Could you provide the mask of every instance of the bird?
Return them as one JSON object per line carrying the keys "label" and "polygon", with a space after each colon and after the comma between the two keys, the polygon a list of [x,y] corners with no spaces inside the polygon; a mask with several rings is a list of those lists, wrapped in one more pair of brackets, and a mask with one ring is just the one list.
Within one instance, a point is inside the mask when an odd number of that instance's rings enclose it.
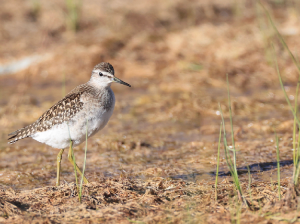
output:
{"label": "bird", "polygon": [[[111,87],[111,83],[118,83],[130,87],[131,85],[114,76],[114,67],[109,62],[101,62],[94,67],[91,73],[91,77],[89,81],[76,87],[63,98],[51,107],[45,112],[33,123],[9,134],[8,143],[12,144],[22,139],[30,137],[35,140],[60,150],[57,156],[57,169],[56,186],[60,186],[61,163],[63,151],[68,147],[69,147],[68,159],[76,169],[79,174],[82,175],[81,171],[75,162],[72,153],[73,147],[78,145],[85,141],[87,137],[91,137],[105,127],[113,113],[115,105],[115,97]],[[89,183],[85,176],[83,176],[84,183]]]}

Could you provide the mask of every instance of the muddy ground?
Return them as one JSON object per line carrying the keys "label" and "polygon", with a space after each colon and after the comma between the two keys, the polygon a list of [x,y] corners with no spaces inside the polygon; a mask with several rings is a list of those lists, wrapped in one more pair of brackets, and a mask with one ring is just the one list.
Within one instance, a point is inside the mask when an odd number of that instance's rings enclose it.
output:
{"label": "muddy ground", "polygon": [[[64,1],[28,1],[0,1],[0,223],[222,223],[274,223],[297,222],[300,215],[298,205],[298,191],[290,186],[293,170],[293,116],[284,97],[272,62],[276,54],[289,99],[294,103],[298,75],[296,67],[274,33],[260,6],[249,0],[231,1],[195,1],[191,0],[143,1],[131,0],[119,1],[86,0],[80,6],[77,30],[72,29],[69,22],[70,13]],[[116,105],[114,113],[106,128],[88,140],[86,175],[90,182],[83,187],[82,203],[79,203],[73,168],[68,161],[66,151],[63,156],[61,186],[55,188],[56,168],[56,155],[60,151],[27,138],[12,145],[7,144],[7,134],[35,121],[40,115],[76,86],[89,80],[91,69],[101,61],[108,61],[114,66],[116,76],[131,84],[133,88],[112,84],[116,96]],[[232,104],[235,142],[237,149],[237,164],[244,196],[249,204],[242,204],[229,175],[222,146],[220,160],[220,174],[216,200],[214,183],[216,171],[219,128],[221,120],[219,102],[224,113],[228,134],[230,134],[229,117],[226,84],[226,74],[228,74]],[[290,48],[297,56],[300,49],[299,1],[263,1]],[[278,196],[275,129],[279,137],[281,184],[281,201]],[[74,148],[77,163],[82,167],[84,154],[84,144]],[[270,42],[274,44],[276,53],[271,51]],[[250,167],[250,186],[247,167]]]}

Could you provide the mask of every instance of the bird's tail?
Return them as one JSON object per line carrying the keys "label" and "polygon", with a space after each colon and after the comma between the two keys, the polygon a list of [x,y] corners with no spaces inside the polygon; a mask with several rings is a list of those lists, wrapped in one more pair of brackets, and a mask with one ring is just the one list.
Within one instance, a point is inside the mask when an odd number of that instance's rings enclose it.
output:
{"label": "bird's tail", "polygon": [[36,125],[33,124],[29,125],[21,129],[17,130],[16,131],[9,134],[8,135],[8,136],[12,136],[8,138],[9,142],[7,143],[12,144],[24,138],[30,137],[35,131],[33,130],[35,130],[34,126]]}

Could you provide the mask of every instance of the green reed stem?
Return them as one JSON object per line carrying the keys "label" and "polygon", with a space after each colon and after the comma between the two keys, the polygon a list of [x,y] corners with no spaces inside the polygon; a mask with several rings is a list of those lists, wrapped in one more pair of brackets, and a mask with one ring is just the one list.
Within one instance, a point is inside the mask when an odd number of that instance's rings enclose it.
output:
{"label": "green reed stem", "polygon": [[267,28],[266,30],[267,25],[265,20],[264,22],[264,19],[261,14],[261,10],[257,1],[255,5],[256,7],[256,18],[258,23],[259,29],[262,35],[261,35],[263,39],[264,46],[264,50],[265,56],[267,63],[271,65],[272,63],[272,57],[268,42],[269,37],[266,33],[270,31]]}
{"label": "green reed stem", "polygon": [[298,179],[299,175],[300,171],[299,173],[300,169],[298,168],[300,168],[299,163],[300,165],[299,161],[300,147],[300,130],[299,128],[298,135],[297,148],[296,161],[297,163],[296,168],[294,173],[295,173],[293,180],[294,178],[294,184],[297,185],[298,185]]}
{"label": "green reed stem", "polygon": [[79,202],[81,203],[82,192],[83,182],[85,170],[86,162],[87,147],[88,131],[88,119],[86,122],[86,139],[85,150],[84,161],[82,174],[81,179],[79,194]]}
{"label": "green reed stem", "polygon": [[[241,199],[245,204],[247,206],[249,205],[243,196],[242,191],[239,180],[236,164],[236,151],[234,138],[233,127],[233,122],[231,109],[231,105],[229,87],[228,74],[227,77],[227,84],[228,98],[229,112],[231,129],[232,147],[232,148],[229,147],[227,142],[225,124],[223,112],[221,107],[219,103],[219,107],[221,115],[223,130],[223,139],[225,155],[226,162],[232,177],[237,191]],[[233,160],[231,157],[229,151],[233,151]]]}
{"label": "green reed stem", "polygon": [[68,129],[70,141],[71,155],[74,162],[73,165],[75,176],[75,180],[78,193],[79,192],[78,183],[77,173],[76,166],[76,161],[73,149],[73,141],[72,143],[70,132],[69,126],[68,124]]}
{"label": "green reed stem", "polygon": [[[281,35],[277,29],[269,13],[261,2],[260,3],[260,4],[264,10],[272,26],[281,42],[284,47],[288,52],[293,62],[297,68],[298,70],[298,74],[300,75],[300,66],[296,59],[288,47],[286,43]],[[274,57],[274,59],[276,70],[278,74],[281,87],[282,88],[286,99],[294,116],[294,118],[296,118],[298,126],[300,127],[300,122],[296,115],[290,102],[286,92],[284,88],[280,72],[278,67],[278,63],[276,57]],[[272,42],[273,55],[276,55],[276,52],[273,44]],[[300,81],[300,77],[299,76],[299,79]]]}
{"label": "green reed stem", "polygon": [[[297,124],[296,119],[294,119],[293,128],[293,155],[294,167],[294,171],[293,173],[294,177],[295,177],[297,165],[298,163],[298,146],[300,145],[296,144],[298,141],[296,142],[296,140]],[[299,87],[299,83],[298,81],[296,89],[295,101],[294,110],[297,117],[298,115],[298,97]],[[298,135],[298,139],[299,141],[299,136]],[[300,76],[299,77],[300,79]]]}
{"label": "green reed stem", "polygon": [[232,139],[233,155],[234,166],[234,170],[237,174],[236,161],[236,153],[235,144],[233,128],[233,121],[232,116],[231,103],[230,94],[229,85],[228,74],[226,74],[227,89],[228,95],[228,104],[230,116],[231,135]]}
{"label": "green reed stem", "polygon": [[288,52],[292,60],[298,69],[299,76],[300,74],[300,66],[296,59],[290,50],[288,46],[284,40],[282,36],[279,32],[274,23],[269,13],[262,3],[259,0],[259,3],[262,7],[264,9],[265,13],[267,16],[269,20],[271,25],[278,37],[280,41],[284,47]]}
{"label": "green reed stem", "polygon": [[[285,90],[281,76],[280,69],[279,71],[278,63],[276,57],[274,57],[274,62],[278,76],[281,88],[282,88],[285,98],[289,106],[294,118],[294,122],[297,122],[298,127],[300,127],[300,124],[299,119],[298,119],[296,110],[294,110],[292,105]],[[294,158],[293,156],[294,162],[294,172],[293,179],[294,185],[296,185],[298,184],[299,170],[298,171],[299,167],[298,161],[299,157],[299,142],[300,140],[298,135],[298,144],[296,156]],[[272,46],[274,54],[275,56],[275,51],[273,43]],[[296,133],[296,129],[294,129],[293,137],[294,136],[296,136],[295,131]],[[296,90],[297,93],[300,90]],[[298,86],[297,88],[299,88]],[[294,156],[294,152],[293,155]]]}
{"label": "green reed stem", "polygon": [[[294,64],[297,68],[298,73],[299,75],[296,93],[295,105],[295,109],[294,111],[292,107],[285,91],[283,87],[282,86],[283,86],[280,73],[279,72],[277,61],[276,62],[276,67],[280,82],[281,86],[282,87],[285,95],[285,97],[290,107],[294,117],[293,141],[293,143],[295,143],[296,134],[295,121],[297,122],[299,130],[300,128],[300,124],[299,120],[297,116],[297,109],[296,107],[297,103],[298,91],[300,79],[300,65],[298,61],[296,59],[281,35],[275,25],[269,13],[262,3],[260,2],[259,2],[263,9],[264,9],[265,13],[268,18],[272,27],[276,33],[280,41],[288,53]],[[300,140],[298,135],[298,143],[297,152],[295,152],[296,149],[295,144],[293,144],[294,149],[293,156],[294,168],[293,177],[294,185],[298,185],[299,169],[299,146]],[[273,50],[275,53],[274,47],[272,44]],[[300,130],[299,133],[300,135]]]}
{"label": "green reed stem", "polygon": [[222,122],[220,125],[219,138],[218,145],[217,160],[217,168],[216,172],[215,187],[215,200],[217,200],[217,188],[218,180],[219,168],[219,164],[220,158],[219,160],[220,154],[220,147],[221,143],[222,131]]}
{"label": "green reed stem", "polygon": [[82,5],[82,0],[65,0],[67,11],[67,28],[74,32],[76,32],[78,29],[79,28],[80,12]]}
{"label": "green reed stem", "polygon": [[[295,119],[296,119],[298,125],[300,128],[300,122],[298,118],[299,117],[297,117],[292,105],[291,104],[291,103],[285,90],[281,76],[280,69],[279,71],[278,63],[276,57],[274,57],[274,61],[276,69],[279,79],[280,84],[282,89],[284,93],[285,98]],[[275,54],[275,51],[273,43],[272,45],[273,49],[273,53]]]}
{"label": "green reed stem", "polygon": [[223,140],[225,155],[225,159],[230,172],[232,175],[232,177],[234,172],[233,169],[233,163],[230,156],[228,151],[228,147],[226,135],[225,123],[222,109],[219,103],[219,108],[221,115],[222,122],[221,123],[223,127],[222,126],[223,130]]}

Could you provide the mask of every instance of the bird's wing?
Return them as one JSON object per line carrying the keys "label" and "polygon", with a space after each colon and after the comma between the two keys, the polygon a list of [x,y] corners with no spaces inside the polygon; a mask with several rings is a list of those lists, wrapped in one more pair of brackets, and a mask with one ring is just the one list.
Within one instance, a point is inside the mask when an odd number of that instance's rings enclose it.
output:
{"label": "bird's wing", "polygon": [[64,98],[45,112],[35,123],[36,125],[36,131],[39,132],[45,131],[49,129],[54,125],[60,124],[69,121],[73,116],[74,118],[75,114],[81,110],[83,106],[83,102],[79,101],[82,94],[82,92],[76,92],[78,93],[73,93],[69,94]]}
{"label": "bird's wing", "polygon": [[37,132],[42,132],[50,129],[53,125],[57,125],[70,120],[78,112],[83,108],[83,103],[80,99],[83,93],[82,88],[76,88],[72,91],[61,100],[46,111],[36,122],[16,131],[9,134],[8,136],[13,135],[8,139],[10,144],[14,143],[19,140],[28,137]]}

